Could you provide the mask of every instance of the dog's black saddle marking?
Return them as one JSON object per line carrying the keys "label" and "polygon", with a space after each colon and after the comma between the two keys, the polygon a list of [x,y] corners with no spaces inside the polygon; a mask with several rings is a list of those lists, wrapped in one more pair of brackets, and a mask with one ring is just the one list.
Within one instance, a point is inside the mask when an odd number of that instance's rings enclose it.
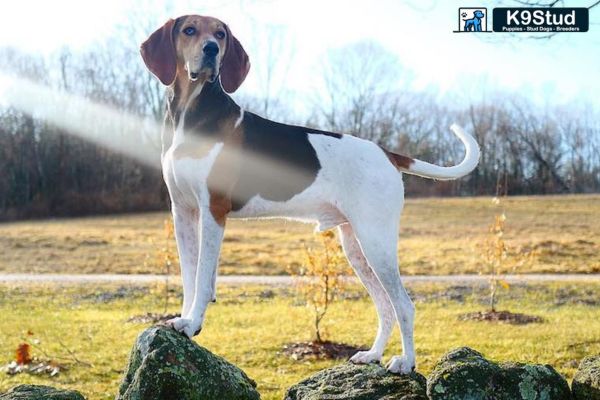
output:
{"label": "dog's black saddle marking", "polygon": [[243,123],[243,138],[242,149],[243,159],[239,178],[231,193],[233,211],[240,210],[254,195],[259,195],[264,199],[274,201],[287,201],[295,195],[300,193],[313,183],[321,167],[315,150],[309,140],[309,135],[320,134],[339,139],[343,136],[336,133],[310,129],[305,127],[283,124],[268,120],[250,112],[245,112]]}

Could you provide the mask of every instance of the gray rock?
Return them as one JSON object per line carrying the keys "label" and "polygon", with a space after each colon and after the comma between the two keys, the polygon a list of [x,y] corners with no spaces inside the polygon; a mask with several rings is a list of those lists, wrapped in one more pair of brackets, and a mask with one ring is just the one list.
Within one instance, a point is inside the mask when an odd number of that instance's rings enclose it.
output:
{"label": "gray rock", "polygon": [[351,363],[346,363],[319,372],[289,388],[284,400],[342,400],[427,400],[426,393],[426,379],[415,371],[409,375],[397,375],[388,373],[386,369],[377,364],[363,365],[355,365]]}
{"label": "gray rock", "polygon": [[572,391],[574,400],[600,400],[600,355],[590,356],[583,359],[579,366],[578,370],[573,379],[572,384]]}
{"label": "gray rock", "polygon": [[85,400],[83,396],[77,391],[58,389],[52,387],[39,385],[19,385],[0,395],[0,400],[42,400],[40,399],[49,400]]}
{"label": "gray rock", "polygon": [[550,365],[514,363],[501,363],[500,365],[502,372],[499,378],[498,386],[500,395],[499,399],[514,400],[571,400],[572,398],[568,384],[564,378]]}
{"label": "gray rock", "polygon": [[118,400],[164,400],[168,399],[187,400],[256,400],[261,398],[255,388],[256,384],[242,370],[197,344],[169,327],[161,326],[154,326],[142,332],[138,337],[130,355],[129,364],[119,390]]}
{"label": "gray rock", "polygon": [[549,365],[510,363],[497,364],[485,359],[482,354],[467,347],[463,347],[451,351],[442,357],[427,380],[427,394],[431,400],[557,400],[571,400],[571,394],[566,380]]}

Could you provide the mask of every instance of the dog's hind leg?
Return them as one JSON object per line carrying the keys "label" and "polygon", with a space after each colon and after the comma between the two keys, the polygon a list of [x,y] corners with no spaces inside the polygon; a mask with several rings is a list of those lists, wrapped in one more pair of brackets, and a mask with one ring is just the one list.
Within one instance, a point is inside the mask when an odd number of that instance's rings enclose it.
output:
{"label": "dog's hind leg", "polygon": [[367,290],[375,305],[378,316],[379,322],[376,338],[370,350],[366,351],[361,351],[352,356],[350,361],[355,363],[362,364],[374,362],[380,362],[385,348],[394,325],[395,317],[393,307],[385,290],[369,265],[361,249],[350,224],[347,223],[342,225],[338,228],[343,249],[349,262],[362,283]]}
{"label": "dog's hind leg", "polygon": [[376,210],[366,219],[362,218],[352,225],[354,231],[363,253],[369,265],[387,293],[392,304],[401,331],[403,356],[393,356],[387,367],[390,372],[407,374],[411,372],[415,366],[414,340],[413,336],[415,308],[401,281],[398,268],[397,257],[398,223],[396,219],[383,215]]}

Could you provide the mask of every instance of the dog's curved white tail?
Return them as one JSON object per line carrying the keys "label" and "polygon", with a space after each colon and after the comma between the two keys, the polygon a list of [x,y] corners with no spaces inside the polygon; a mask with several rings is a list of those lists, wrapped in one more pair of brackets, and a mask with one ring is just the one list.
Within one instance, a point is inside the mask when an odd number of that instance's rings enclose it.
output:
{"label": "dog's curved white tail", "polygon": [[427,178],[439,180],[453,180],[464,176],[471,172],[478,165],[480,154],[479,145],[471,135],[467,133],[457,124],[453,124],[450,128],[457,137],[462,141],[465,146],[465,156],[460,164],[450,167],[443,167],[420,160],[416,159],[406,168],[401,168],[402,172]]}

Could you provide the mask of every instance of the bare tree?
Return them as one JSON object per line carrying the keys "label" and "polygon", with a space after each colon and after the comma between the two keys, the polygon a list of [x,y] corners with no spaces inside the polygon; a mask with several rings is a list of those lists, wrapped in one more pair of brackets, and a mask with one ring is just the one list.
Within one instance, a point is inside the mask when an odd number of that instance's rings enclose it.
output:
{"label": "bare tree", "polygon": [[258,78],[258,89],[249,94],[249,92],[242,90],[242,94],[235,94],[236,99],[244,108],[257,113],[267,118],[285,122],[292,122],[296,119],[290,115],[289,104],[294,100],[294,93],[287,89],[287,81],[291,67],[294,61],[295,47],[295,42],[288,32],[286,27],[278,25],[267,25],[261,24],[257,21],[253,21],[251,40],[248,44],[246,49],[252,56],[252,74]]}
{"label": "bare tree", "polygon": [[[314,99],[314,103],[324,121],[326,127],[333,130],[339,130],[352,133],[362,137],[371,138],[375,135],[369,128],[386,98],[383,94],[388,94],[398,88],[402,82],[410,79],[407,73],[402,70],[399,62],[395,56],[377,43],[367,41],[357,43],[330,51],[326,56],[323,67],[323,96]],[[385,108],[390,108],[390,104],[385,104]]]}

